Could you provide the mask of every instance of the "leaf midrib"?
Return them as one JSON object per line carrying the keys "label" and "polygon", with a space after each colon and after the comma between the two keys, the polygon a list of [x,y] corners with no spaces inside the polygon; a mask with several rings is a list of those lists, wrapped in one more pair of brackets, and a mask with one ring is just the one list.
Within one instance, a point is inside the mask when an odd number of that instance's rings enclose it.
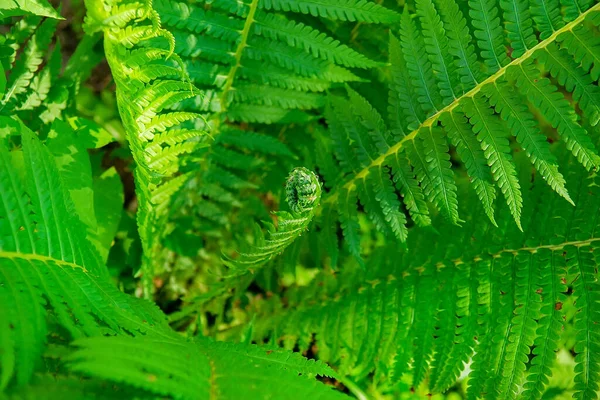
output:
{"label": "leaf midrib", "polygon": [[258,0],[253,0],[250,6],[248,15],[246,18],[244,26],[240,36],[241,38],[234,55],[235,63],[228,74],[220,97],[221,109],[221,113],[226,112],[228,106],[227,101],[228,94],[233,86],[237,72],[241,66],[241,61],[244,49],[247,47],[247,42],[252,25],[255,21],[254,17],[258,6]]}
{"label": "leaf midrib", "polygon": [[0,251],[0,259],[8,259],[12,260],[16,259],[40,261],[44,263],[48,263],[52,262],[60,266],[67,267],[82,269],[86,274],[88,271],[84,266],[80,265],[70,262],[39,254],[12,252]]}
{"label": "leaf midrib", "polygon": [[[508,68],[512,66],[519,65],[530,58],[537,50],[544,48],[554,42],[559,35],[565,32],[570,31],[583,21],[591,12],[600,10],[600,3],[595,5],[561,28],[554,31],[552,35],[526,51],[522,56],[512,61],[484,80],[472,89],[458,98],[448,105],[439,110],[420,124],[420,126],[407,135],[368,165],[355,175],[345,184],[342,187],[349,191],[354,190],[356,186],[355,182],[360,179],[364,179],[369,174],[369,170],[384,163],[387,158],[399,152],[407,141],[414,140],[421,129],[432,126],[444,112],[450,112],[456,108],[464,98],[474,97],[484,86],[497,80],[504,75]],[[338,199],[339,187],[323,200],[316,214],[319,215],[322,207],[326,204],[334,202]]]}

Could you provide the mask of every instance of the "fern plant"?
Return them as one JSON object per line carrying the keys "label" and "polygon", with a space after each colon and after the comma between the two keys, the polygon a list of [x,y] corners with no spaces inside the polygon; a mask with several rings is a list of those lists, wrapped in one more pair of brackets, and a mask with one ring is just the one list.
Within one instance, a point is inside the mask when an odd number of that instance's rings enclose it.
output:
{"label": "fern plant", "polygon": [[305,399],[397,399],[432,398],[495,399],[598,398],[600,391],[600,283],[598,273],[598,189],[600,5],[590,0],[409,0],[404,2],[360,0],[99,0],[65,2],[56,8],[44,0],[11,0],[0,4],[0,344],[0,399],[44,398]]}
{"label": "fern plant", "polygon": [[[331,184],[331,192],[324,200],[325,214],[331,206],[345,211],[339,213],[345,236],[354,254],[359,254],[355,213],[357,195],[376,226],[403,242],[407,235],[407,220],[394,193],[394,185],[399,190],[413,222],[421,227],[430,223],[429,211],[424,201],[429,201],[451,222],[459,224],[457,189],[451,168],[449,142],[456,149],[490,221],[495,225],[494,208],[497,187],[504,197],[516,223],[520,228],[523,202],[509,140],[503,132],[509,131],[553,190],[572,203],[556,159],[549,150],[548,137],[561,139],[587,170],[598,168],[598,154],[586,130],[597,125],[598,97],[592,50],[586,43],[595,40],[596,6],[576,15],[570,7],[562,20],[559,7],[550,15],[541,7],[523,8],[523,12],[515,16],[513,4],[506,2],[500,3],[507,32],[502,29],[498,6],[490,3],[483,11],[479,2],[469,2],[469,14],[473,28],[472,35],[462,10],[457,5],[446,2],[416,1],[416,15],[404,12],[398,33],[391,32],[389,50],[392,76],[389,91],[388,123],[356,92],[349,90],[348,99],[333,98],[330,102],[329,122],[335,155],[341,170],[328,171],[340,184]],[[535,119],[538,114],[554,129],[547,133],[542,131]],[[572,102],[563,93],[571,94]],[[540,31],[537,38],[534,26]],[[575,107],[582,111],[581,118]]]}
{"label": "fern plant", "polygon": [[[266,350],[246,345],[218,344],[205,339],[194,342],[181,337],[168,326],[166,317],[155,305],[120,292],[111,281],[95,244],[101,236],[88,230],[77,212],[77,202],[82,196],[71,185],[84,179],[74,179],[71,168],[83,169],[79,175],[85,175],[85,158],[69,157],[70,168],[65,168],[65,155],[52,153],[52,137],[44,143],[16,117],[3,117],[2,129],[17,127],[0,141],[0,191],[2,198],[0,241],[2,248],[0,255],[0,298],[2,302],[0,313],[0,389],[10,389],[16,397],[33,395],[42,388],[35,387],[37,380],[44,383],[43,390],[61,384],[62,396],[85,396],[76,389],[48,379],[51,374],[67,378],[71,374],[79,374],[106,396],[129,396],[132,387],[142,389],[136,395],[145,398],[161,395],[179,398],[236,398],[239,394],[239,379],[249,379],[244,391],[253,388],[257,398],[267,398],[287,387],[295,387],[294,393],[326,399],[346,397],[313,379],[316,375],[335,376],[334,372],[325,365],[278,349]],[[257,385],[256,378],[248,377],[250,368],[262,379],[266,370],[271,370],[272,379],[278,379],[283,385],[275,389],[268,379]],[[107,230],[111,225],[104,205],[99,205],[87,218],[96,216]],[[75,147],[78,141],[66,124],[55,132],[58,138],[69,141]],[[123,385],[108,389],[94,381],[101,379]],[[101,235],[104,240],[99,245],[109,248],[112,236]],[[55,350],[61,357],[61,364],[52,367]],[[32,387],[24,386],[34,377]],[[188,375],[193,369],[196,376]]]}
{"label": "fern plant", "polygon": [[[161,249],[161,232],[169,232],[167,209],[173,195],[194,179],[193,186],[228,181],[228,189],[251,187],[235,170],[252,163],[233,160],[245,157],[238,152],[210,145],[217,136],[235,134],[235,130],[228,126],[220,126],[226,122],[301,122],[313,118],[297,110],[320,108],[324,103],[324,96],[317,94],[337,82],[357,80],[356,76],[338,64],[365,68],[376,64],[347,46],[307,26],[288,21],[281,15],[272,15],[260,8],[308,13],[306,7],[290,8],[286,3],[262,4],[258,0],[248,5],[225,1],[204,5],[165,1],[145,5],[131,0],[111,5],[89,4],[88,31],[105,31],[106,54],[118,86],[117,93],[124,97],[120,107],[130,144],[136,157],[138,186],[147,192],[139,195],[142,212],[138,213],[145,258],[141,272],[146,279],[158,271],[150,269],[149,257],[159,258]],[[369,22],[392,22],[398,13],[373,4],[351,3],[345,6],[323,5],[314,10],[335,19],[363,20]],[[220,213],[219,200],[214,193],[207,195],[201,208],[205,217],[215,219]],[[173,177],[186,163],[194,163],[197,157],[179,157],[208,146],[200,157],[203,165]],[[258,135],[246,145],[251,149],[265,145]],[[158,219],[165,221],[161,224],[149,223]],[[167,128],[176,128],[174,134]]]}
{"label": "fern plant", "polygon": [[[471,206],[461,210],[465,220],[460,228],[448,223],[440,215],[437,232],[419,227],[408,239],[408,249],[400,249],[392,243],[373,252],[364,269],[357,264],[345,266],[338,275],[326,270],[321,272],[311,286],[294,288],[283,296],[257,302],[253,333],[256,341],[269,337],[288,348],[306,349],[316,345],[321,358],[358,380],[371,380],[379,390],[390,391],[403,374],[412,373],[411,385],[416,388],[425,382],[433,394],[452,388],[468,362],[470,372],[466,398],[541,398],[552,371],[561,336],[566,334],[563,308],[572,303],[576,309],[573,323],[577,342],[575,376],[575,398],[595,398],[598,385],[589,378],[598,372],[597,342],[598,298],[596,218],[597,207],[594,201],[577,203],[576,208],[556,197],[550,197],[540,175],[531,182],[529,176],[523,176],[521,182],[525,199],[522,231],[514,224],[509,206],[499,207],[497,219],[498,228],[480,224],[487,212],[482,205],[472,207],[477,203],[476,192],[464,197]],[[573,197],[577,199],[595,194],[597,177],[578,170],[567,175]],[[462,179],[459,186],[465,192],[470,183]],[[558,158],[566,162],[575,160],[562,153]],[[519,157],[519,164],[525,166],[527,157]],[[570,222],[556,224],[557,220]]]}

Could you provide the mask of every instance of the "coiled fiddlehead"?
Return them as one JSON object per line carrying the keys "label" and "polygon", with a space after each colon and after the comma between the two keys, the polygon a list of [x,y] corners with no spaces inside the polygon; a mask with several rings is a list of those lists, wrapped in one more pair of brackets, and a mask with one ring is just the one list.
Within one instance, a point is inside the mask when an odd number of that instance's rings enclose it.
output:
{"label": "coiled fiddlehead", "polygon": [[302,167],[293,169],[286,181],[286,200],[293,213],[303,213],[308,211],[312,211],[320,199],[321,193],[321,186],[316,175],[311,171]]}
{"label": "coiled fiddlehead", "polygon": [[267,228],[266,238],[261,229],[256,230],[261,233],[256,237],[254,245],[248,245],[247,251],[240,251],[238,257],[234,259],[223,255],[223,262],[229,267],[235,270],[234,275],[242,274],[248,271],[252,272],[283,252],[301,233],[307,229],[313,217],[315,208],[319,205],[321,194],[321,184],[316,174],[306,168],[301,167],[293,169],[286,181],[286,200],[292,212],[279,211],[274,213],[277,218],[277,227],[272,223],[264,222]]}

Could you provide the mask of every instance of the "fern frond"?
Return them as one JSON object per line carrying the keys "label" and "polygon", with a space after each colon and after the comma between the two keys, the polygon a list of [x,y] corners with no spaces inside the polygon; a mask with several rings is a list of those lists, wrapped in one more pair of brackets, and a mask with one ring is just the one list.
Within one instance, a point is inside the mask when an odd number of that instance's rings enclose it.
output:
{"label": "fern frond", "polygon": [[358,197],[365,210],[368,214],[370,219],[377,229],[389,237],[393,237],[393,232],[390,225],[386,222],[387,218],[385,214],[386,210],[389,214],[390,210],[390,206],[384,210],[380,205],[371,192],[370,182],[361,181],[357,183]]}
{"label": "fern frond", "polygon": [[477,84],[482,78],[480,69],[477,63],[477,57],[475,53],[472,36],[469,31],[464,15],[458,4],[454,2],[438,1],[437,4],[444,23],[444,27],[449,39],[449,52],[455,59],[454,63],[458,69],[461,81],[465,90],[469,90]]}
{"label": "fern frond", "polygon": [[377,152],[376,146],[368,132],[362,124],[358,116],[354,113],[353,108],[349,102],[339,97],[331,97],[330,102],[332,112],[327,115],[332,124],[338,124],[341,130],[339,138],[336,139],[341,142],[339,146],[345,146],[349,158],[355,162],[349,166],[352,170],[357,166],[365,166],[372,162],[374,156]]}
{"label": "fern frond", "polygon": [[435,309],[438,307],[431,307],[431,301],[434,296],[435,284],[436,278],[430,269],[419,273],[419,283],[415,290],[415,316],[419,315],[419,319],[415,319],[410,336],[414,338],[412,351],[414,366],[413,385],[418,386],[423,380],[428,369],[434,347],[435,315]]}
{"label": "fern frond", "polygon": [[515,273],[516,285],[514,299],[515,315],[511,320],[510,332],[508,338],[509,343],[504,354],[504,364],[501,369],[502,378],[495,389],[499,395],[515,396],[519,390],[524,377],[529,354],[535,338],[536,323],[535,319],[539,313],[541,298],[534,290],[536,278],[534,272],[538,261],[536,255],[522,255],[516,259]]}
{"label": "fern frond", "polygon": [[587,72],[589,72],[593,80],[597,81],[600,76],[600,59],[597,54],[598,47],[600,43],[597,37],[584,26],[577,26],[572,29],[572,34],[568,35],[562,34],[558,36],[557,40],[562,46],[560,47],[567,50],[573,57],[577,63],[581,63],[581,67]]}
{"label": "fern frond", "polygon": [[[61,181],[53,159],[48,149],[43,147],[38,138],[27,128],[21,125],[23,152],[25,163],[25,169],[27,176],[27,190],[31,203],[31,207],[35,217],[29,216],[34,221],[36,233],[40,238],[40,246],[43,246],[38,251],[52,258],[80,265],[84,268],[101,275],[105,273],[96,252],[89,249],[85,244],[86,235],[84,226],[79,223],[76,217],[70,215],[74,210],[74,206],[65,186]],[[64,229],[65,220],[71,226],[69,230]],[[55,210],[65,210],[62,214],[58,214]],[[25,222],[25,229],[32,224]],[[44,174],[40,174],[38,168],[42,170]]]}
{"label": "fern frond", "polygon": [[426,53],[421,50],[424,48],[424,41],[422,37],[418,35],[417,28],[409,13],[405,11],[402,16],[402,19],[400,31],[401,43],[407,67],[414,86],[418,96],[418,101],[425,114],[432,112],[436,112],[442,108],[442,98],[436,85],[436,81],[435,76],[432,71],[432,67]]}
{"label": "fern frond", "polygon": [[569,92],[573,93],[573,99],[578,102],[584,112],[586,117],[592,126],[596,125],[600,119],[599,110],[600,106],[599,102],[600,98],[597,86],[593,84],[593,80],[579,67],[573,59],[568,56],[568,52],[563,49],[559,50],[557,46],[547,46],[546,51],[539,51],[534,55],[539,57],[540,62],[547,65],[552,76],[557,79],[558,83],[566,88]]}
{"label": "fern frond", "polygon": [[[444,331],[439,340],[440,344],[436,343],[436,352],[430,378],[430,386],[436,392],[444,392],[455,383],[470,357],[470,349],[474,347],[476,336],[470,336],[473,332],[477,333],[478,326],[476,317],[477,313],[477,299],[479,287],[476,277],[476,272],[465,266],[456,264],[445,267],[443,271],[450,271],[454,268],[458,268],[452,281],[452,285],[445,285],[446,291],[451,298],[455,292],[456,302],[452,301],[445,305],[441,305],[439,309],[443,310],[438,317],[438,328]],[[441,347],[451,340],[451,348]],[[461,285],[462,279],[467,279],[468,285]],[[455,317],[455,322],[449,321]],[[456,310],[453,314],[452,309]]]}
{"label": "fern frond", "polygon": [[425,202],[423,192],[418,183],[407,159],[397,156],[391,161],[394,178],[394,183],[401,194],[405,205],[408,210],[413,221],[419,226],[427,226],[431,224],[429,215],[429,211]]}
{"label": "fern frond", "polygon": [[420,123],[423,117],[422,112],[418,104],[417,94],[412,86],[410,77],[406,70],[403,52],[399,40],[392,34],[390,34],[389,49],[390,57],[390,61],[392,65],[392,81],[390,84],[388,113],[392,131],[396,137],[405,136],[408,130]]}
{"label": "fern frond", "polygon": [[323,106],[325,102],[324,98],[321,94],[309,93],[286,89],[282,89],[268,86],[248,84],[240,84],[233,92],[233,98],[237,101],[253,104],[259,104],[269,106],[276,106],[285,109],[298,109],[302,110],[319,108]]}
{"label": "fern frond", "polygon": [[545,39],[551,36],[553,32],[560,28],[564,25],[558,0],[542,0],[538,2],[530,2],[530,8],[532,17],[540,34],[541,39]]}
{"label": "fern frond", "polygon": [[424,189],[425,195],[433,199],[437,206],[446,217],[446,218],[454,223],[459,223],[457,196],[455,185],[448,154],[448,148],[445,140],[442,134],[441,130],[431,128],[422,134],[422,153],[428,170],[426,174],[429,178],[424,182],[425,186]]}
{"label": "fern frond", "polygon": [[384,169],[379,169],[378,171],[374,171],[370,176],[374,181],[372,184],[375,197],[381,208],[385,218],[386,224],[390,226],[395,237],[401,242],[405,241],[408,232],[406,228],[406,218],[400,207],[400,203],[395,193],[395,189],[389,179],[389,172]]}
{"label": "fern frond", "polygon": [[[187,342],[181,339],[160,340],[118,337],[111,338],[99,337],[79,340],[74,343],[80,348],[68,358],[71,370],[144,389],[154,394],[185,399],[208,398],[217,396],[226,399],[234,399],[246,396],[259,399],[266,399],[275,395],[283,399],[293,399],[299,396],[320,399],[345,399],[349,397],[326,386],[312,378],[318,375],[332,376],[334,372],[321,363],[307,360],[299,355],[273,348],[220,343],[203,339],[196,342]],[[271,381],[278,381],[276,388]]]}
{"label": "fern frond", "polygon": [[494,86],[489,86],[483,89],[483,93],[489,97],[490,104],[494,106],[496,111],[507,124],[516,137],[517,142],[523,147],[536,169],[554,190],[568,201],[572,203],[568,193],[565,187],[565,181],[562,175],[558,170],[557,162],[554,156],[550,151],[550,146],[545,137],[537,128],[537,124],[522,102],[521,98],[512,94],[511,89],[508,85]]}
{"label": "fern frond", "polygon": [[575,368],[575,393],[573,397],[578,399],[595,398],[600,387],[598,381],[600,377],[600,363],[595,356],[598,351],[598,339],[600,334],[595,326],[600,315],[598,304],[600,289],[595,273],[596,259],[597,250],[590,251],[576,247],[570,247],[566,249],[567,253],[566,258],[569,275],[575,277],[573,281],[573,290],[576,297],[577,313],[575,317],[576,341],[575,349],[576,355],[575,360],[577,364]]}
{"label": "fern frond", "polygon": [[476,137],[471,134],[471,129],[465,116],[455,113],[446,113],[440,117],[442,124],[446,130],[452,143],[457,149],[458,153],[465,165],[468,175],[489,219],[495,226],[494,209],[494,204],[496,197],[496,193],[492,183],[490,170],[486,168],[487,160],[483,151]]}
{"label": "fern frond", "polygon": [[[585,126],[598,124],[600,106],[596,88],[595,62],[599,6],[590,4],[565,23],[555,21],[557,2],[544,2],[540,7],[548,7],[546,17],[550,18],[551,34],[542,39],[534,38],[533,25],[549,23],[540,21],[540,8],[529,13],[526,1],[503,1],[500,9],[494,2],[474,0],[469,2],[469,22],[462,15],[462,9],[447,2],[419,1],[416,8],[420,26],[406,9],[401,16],[400,39],[390,34],[390,51],[391,71],[388,112],[389,120],[377,124],[388,129],[380,134],[386,141],[367,141],[355,124],[349,123],[353,118],[339,100],[335,100],[333,109],[338,111],[337,121],[330,117],[328,121],[334,142],[350,139],[352,146],[336,145],[336,156],[342,166],[343,175],[324,198],[323,205],[338,204],[341,191],[352,192],[367,178],[384,166],[393,167],[393,162],[401,157],[407,158],[423,190],[425,199],[433,204],[452,221],[458,222],[457,199],[453,175],[448,162],[452,153],[446,144],[446,134],[462,161],[489,219],[493,222],[496,196],[489,174],[502,192],[518,226],[522,212],[522,198],[507,133],[512,135],[550,187],[569,202],[574,202],[566,189],[566,182],[549,147],[547,134],[557,133],[583,166],[589,170],[598,168],[600,159]],[[536,124],[539,113],[552,127],[551,132],[542,131]],[[501,21],[507,21],[508,38],[513,47],[506,46]],[[471,43],[471,33],[477,40],[477,49]],[[481,52],[483,64],[476,57],[477,51]],[[552,80],[543,75],[549,71]],[[471,123],[466,124],[464,112]]]}
{"label": "fern frond", "polygon": [[[108,280],[107,271],[96,251],[87,238],[86,229],[75,211],[68,189],[68,171],[61,170],[50,151],[30,130],[21,124],[19,128],[23,149],[10,152],[4,143],[0,144],[0,159],[3,165],[0,175],[2,205],[0,213],[0,295],[5,306],[0,313],[0,347],[2,351],[2,368],[0,378],[2,390],[14,382],[21,384],[28,382],[32,374],[41,365],[39,361],[49,332],[47,314],[51,314],[67,335],[74,337],[101,333],[163,335],[162,331],[166,326],[166,319],[154,308],[145,306],[117,290]],[[23,162],[15,162],[16,157],[20,157]]]}
{"label": "fern frond", "polygon": [[220,143],[234,145],[234,144],[251,151],[262,152],[267,154],[288,156],[292,156],[292,154],[288,148],[281,142],[269,136],[256,133],[256,132],[236,130],[237,129],[228,129],[221,132],[221,133],[216,139],[216,143]]}
{"label": "fern frond", "polygon": [[286,182],[286,200],[292,213],[280,212],[275,213],[277,220],[277,228],[272,224],[267,224],[268,232],[267,238],[261,235],[255,238],[255,244],[249,247],[247,251],[240,252],[239,256],[235,258],[224,256],[223,261],[228,267],[232,268],[234,273],[239,274],[249,271],[254,271],[279,254],[307,229],[313,217],[315,208],[319,203],[321,196],[321,185],[314,173],[304,168],[296,168],[290,174]]}
{"label": "fern frond", "polygon": [[[153,273],[152,261],[160,249],[160,242],[164,229],[160,227],[165,221],[172,195],[184,185],[187,175],[176,176],[182,164],[181,156],[194,151],[199,147],[194,138],[202,134],[196,130],[190,130],[184,126],[186,121],[203,118],[197,113],[172,112],[171,108],[183,101],[197,96],[201,93],[189,83],[180,79],[186,75],[180,70],[178,77],[172,68],[156,69],[158,73],[151,76],[141,71],[148,64],[156,66],[170,66],[169,57],[175,45],[172,35],[160,27],[158,16],[147,6],[129,9],[127,4],[121,4],[110,9],[104,19],[94,22],[104,28],[106,53],[117,85],[117,98],[121,105],[120,109],[132,153],[137,165],[135,172],[139,202],[138,223],[144,251],[144,260],[141,270],[145,280],[145,292],[147,296],[152,290],[149,283]],[[90,4],[89,8],[93,9],[99,6]],[[174,60],[182,61],[175,55]]]}
{"label": "fern frond", "polygon": [[[240,141],[236,152],[230,152],[218,138],[232,128],[253,132],[245,124],[303,124],[318,119],[326,103],[321,93],[339,83],[363,80],[351,68],[369,68],[380,65],[340,40],[324,26],[319,26],[314,18],[301,16],[301,22],[293,19],[296,12],[318,15],[330,20],[358,20],[363,22],[384,23],[396,21],[398,13],[366,0],[342,3],[284,2],[267,3],[256,0],[240,4],[227,0],[191,2],[176,0],[157,0],[151,3],[123,0],[105,7],[90,3],[88,21],[89,29],[104,31],[107,55],[118,89],[118,103],[136,165],[135,173],[139,208],[137,218],[144,251],[143,265],[140,270],[144,280],[146,296],[152,291],[151,277],[160,272],[159,254],[169,221],[181,211],[168,211],[175,201],[187,202],[180,192],[205,184],[218,184],[231,193],[244,188],[257,188],[244,164],[251,158]],[[194,209],[194,213],[220,227],[232,226],[234,215],[227,215],[232,203],[218,204],[206,195],[193,193],[199,204],[187,203],[183,210]],[[192,169],[192,164],[198,166],[195,173],[178,174]],[[200,132],[209,130],[213,143]],[[253,170],[262,163],[252,163]]]}
{"label": "fern frond", "polygon": [[[14,15],[26,15],[22,18],[14,20],[10,30],[2,39],[0,45],[0,56],[4,72],[0,104],[0,114],[9,116],[16,115],[34,129],[42,127],[46,130],[50,129],[49,125],[59,118],[66,119],[73,116],[76,109],[75,100],[80,88],[81,82],[89,77],[90,72],[100,60],[100,55],[94,47],[98,42],[99,36],[85,36],[78,44],[71,57],[63,69],[63,60],[66,54],[55,34],[59,20],[51,18],[43,19],[26,11],[30,8],[43,14],[46,9],[42,2],[32,1],[22,5],[22,9]],[[77,69],[72,67],[77,63]]]}
{"label": "fern frond", "polygon": [[559,134],[563,135],[568,148],[575,154],[582,165],[588,169],[597,168],[599,164],[600,160],[592,143],[585,131],[577,121],[578,117],[568,102],[555,86],[546,78],[539,79],[535,67],[531,64],[526,64],[510,69],[508,72],[516,81],[519,88],[550,123],[558,130]]}
{"label": "fern frond", "polygon": [[556,277],[564,275],[565,265],[564,260],[557,254],[547,251],[538,252],[539,258],[550,265],[550,268],[540,270],[538,278],[542,289],[543,300],[548,299],[548,301],[543,301],[540,311],[543,316],[540,320],[534,343],[535,347],[532,352],[535,356],[532,363],[522,397],[526,399],[538,398],[542,393],[544,386],[548,384],[551,373],[551,366],[555,358],[555,352],[558,347],[558,342],[564,322],[561,318],[561,308],[566,298],[567,287]]}

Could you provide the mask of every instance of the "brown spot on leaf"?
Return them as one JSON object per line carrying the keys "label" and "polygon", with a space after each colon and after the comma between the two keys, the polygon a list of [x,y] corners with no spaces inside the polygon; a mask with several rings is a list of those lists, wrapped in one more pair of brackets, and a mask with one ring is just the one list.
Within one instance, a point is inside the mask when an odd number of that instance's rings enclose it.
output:
{"label": "brown spot on leaf", "polygon": [[557,311],[562,309],[563,305],[563,303],[561,302],[556,302],[555,307],[554,307]]}

